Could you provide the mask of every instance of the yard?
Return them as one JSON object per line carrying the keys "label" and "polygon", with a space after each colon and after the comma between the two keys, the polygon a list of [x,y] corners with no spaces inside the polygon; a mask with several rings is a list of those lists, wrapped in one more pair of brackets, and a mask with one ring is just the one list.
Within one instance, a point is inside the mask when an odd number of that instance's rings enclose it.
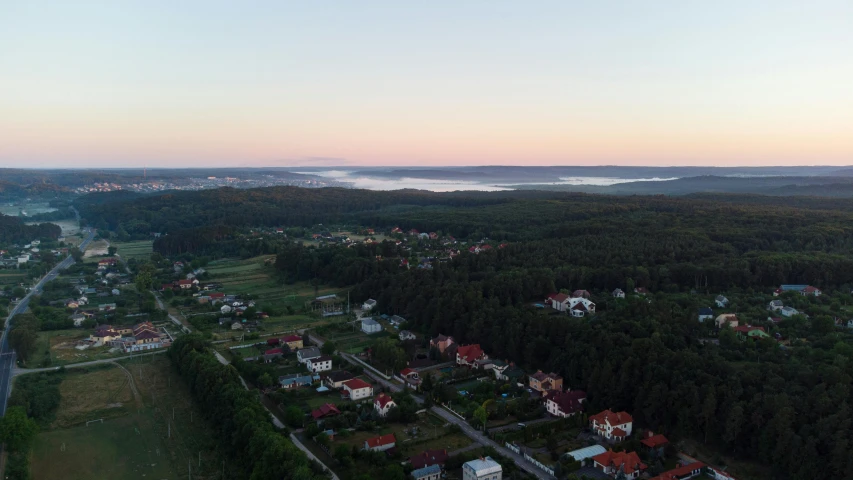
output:
{"label": "yard", "polygon": [[77,342],[88,337],[91,331],[82,329],[71,329],[67,330],[39,331],[35,351],[23,365],[27,368],[33,368],[64,365],[89,361],[116,358],[129,355],[108,346],[94,348],[76,349]]}
{"label": "yard", "polygon": [[[227,457],[215,442],[210,428],[194,405],[187,389],[165,356],[155,355],[122,362],[124,369],[114,367],[79,373],[71,371],[60,386],[62,398],[56,420],[50,429],[39,434],[33,449],[31,467],[33,480],[60,478],[73,480],[94,478],[127,479],[151,478],[156,479],[188,478],[191,474],[199,478],[217,478],[225,465],[221,460]],[[103,422],[80,423],[102,418]],[[77,425],[70,428],[61,428],[68,425]]]}
{"label": "yard", "polygon": [[147,240],[142,241],[124,242],[115,242],[111,245],[117,248],[117,254],[121,256],[122,259],[127,260],[133,259],[142,260],[147,260],[153,252],[153,241]]}

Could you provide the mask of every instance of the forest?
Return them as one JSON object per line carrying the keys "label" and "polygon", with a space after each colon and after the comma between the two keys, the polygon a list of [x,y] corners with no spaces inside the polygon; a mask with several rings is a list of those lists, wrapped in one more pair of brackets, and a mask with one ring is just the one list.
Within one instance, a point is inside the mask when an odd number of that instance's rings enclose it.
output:
{"label": "forest", "polygon": [[[760,463],[769,472],[767,478],[847,478],[853,469],[850,398],[853,388],[853,334],[834,327],[832,315],[850,311],[853,273],[853,202],[847,200],[703,194],[684,197],[619,197],[551,192],[443,194],[423,192],[371,192],[341,189],[305,190],[289,187],[243,191],[228,190],[146,198],[133,202],[89,204],[83,217],[121,229],[139,221],[168,233],[154,244],[160,254],[278,254],[275,266],[282,282],[310,281],[352,288],[353,299],[377,298],[379,311],[402,315],[418,332],[451,334],[461,343],[480,343],[492,357],[515,361],[527,369],[559,372],[570,386],[587,390],[591,409],[622,409],[632,412],[637,423],[676,438],[692,439],[726,454]],[[770,292],[784,282],[817,285],[827,294],[812,305],[818,315],[783,323],[772,331],[797,339],[795,346],[782,348],[776,340],[740,341],[728,329],[717,333],[695,319],[701,296],[733,291],[762,310]],[[454,236],[467,244],[506,242],[506,246],[477,254],[467,253],[467,246],[410,238],[398,246],[394,241],[346,246],[312,246],[281,240],[260,240],[247,234],[247,226],[317,227],[332,222],[386,229],[396,226]],[[530,305],[552,291],[591,290],[600,310],[592,319],[545,315]],[[425,269],[400,267],[400,259],[421,255],[446,257]],[[652,294],[615,301],[607,293],[618,287],[629,291],[642,286]],[[462,253],[449,260],[447,252],[456,248]]]}
{"label": "forest", "polygon": [[39,239],[50,240],[56,240],[61,234],[61,228],[55,224],[47,223],[43,223],[35,225],[26,225],[19,217],[0,214],[0,243],[28,243],[33,240]]}

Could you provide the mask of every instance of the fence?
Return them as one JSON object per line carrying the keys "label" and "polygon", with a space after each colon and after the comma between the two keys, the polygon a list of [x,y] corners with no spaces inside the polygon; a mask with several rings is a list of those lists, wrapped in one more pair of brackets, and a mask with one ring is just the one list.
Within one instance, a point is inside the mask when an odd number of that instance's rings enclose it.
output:
{"label": "fence", "polygon": [[346,359],[347,358],[357,362],[363,366],[386,380],[390,380],[393,378],[387,375],[386,375],[357,357],[353,355],[346,355]]}
{"label": "fence", "polygon": [[525,453],[524,456],[525,459],[537,467],[548,473],[552,476],[554,476],[554,470],[550,467],[543,464],[534,458],[529,455]]}
{"label": "fence", "polygon": [[505,445],[508,449],[516,453],[517,454],[521,454],[520,447],[518,447],[518,446],[508,442],[506,442]]}

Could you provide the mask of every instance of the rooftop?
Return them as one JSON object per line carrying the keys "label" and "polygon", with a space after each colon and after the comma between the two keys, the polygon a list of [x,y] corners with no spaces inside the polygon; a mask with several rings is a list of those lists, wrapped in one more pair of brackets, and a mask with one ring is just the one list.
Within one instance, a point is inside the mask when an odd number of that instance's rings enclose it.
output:
{"label": "rooftop", "polygon": [[490,457],[485,457],[467,462],[463,465],[463,469],[466,468],[473,470],[478,477],[502,471],[502,466]]}

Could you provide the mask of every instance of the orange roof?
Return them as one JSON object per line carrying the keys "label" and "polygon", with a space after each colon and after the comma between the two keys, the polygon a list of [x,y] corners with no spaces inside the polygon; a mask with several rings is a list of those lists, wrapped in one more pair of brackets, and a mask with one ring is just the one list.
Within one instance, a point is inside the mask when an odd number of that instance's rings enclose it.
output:
{"label": "orange roof", "polygon": [[385,435],[368,439],[366,442],[369,448],[375,448],[381,446],[397,443],[396,442],[395,436],[392,434]]}
{"label": "orange roof", "polygon": [[607,467],[612,467],[616,469],[620,467],[624,469],[625,474],[630,475],[637,471],[643,471],[648,467],[643,463],[635,452],[615,452],[611,450],[610,451],[597,455],[593,457],[594,462]]}
{"label": "orange roof", "polygon": [[626,432],[622,429],[617,427],[612,430],[612,436],[619,437],[625,437],[627,436],[627,432]]}
{"label": "orange roof", "polygon": [[656,448],[664,445],[670,442],[668,440],[663,434],[657,434],[641,440],[642,444],[650,448]]}
{"label": "orange roof", "polygon": [[689,475],[694,471],[703,469],[706,465],[700,462],[695,462],[665,472],[658,476],[651,479],[652,480],[679,480]]}
{"label": "orange roof", "polygon": [[479,344],[471,344],[473,345],[462,346],[458,347],[457,352],[459,358],[463,359],[470,363],[484,355],[483,352]]}
{"label": "orange roof", "polygon": [[380,393],[376,398],[374,401],[374,403],[379,405],[379,408],[384,409],[388,403],[393,403],[393,401],[392,397],[384,393]]}

